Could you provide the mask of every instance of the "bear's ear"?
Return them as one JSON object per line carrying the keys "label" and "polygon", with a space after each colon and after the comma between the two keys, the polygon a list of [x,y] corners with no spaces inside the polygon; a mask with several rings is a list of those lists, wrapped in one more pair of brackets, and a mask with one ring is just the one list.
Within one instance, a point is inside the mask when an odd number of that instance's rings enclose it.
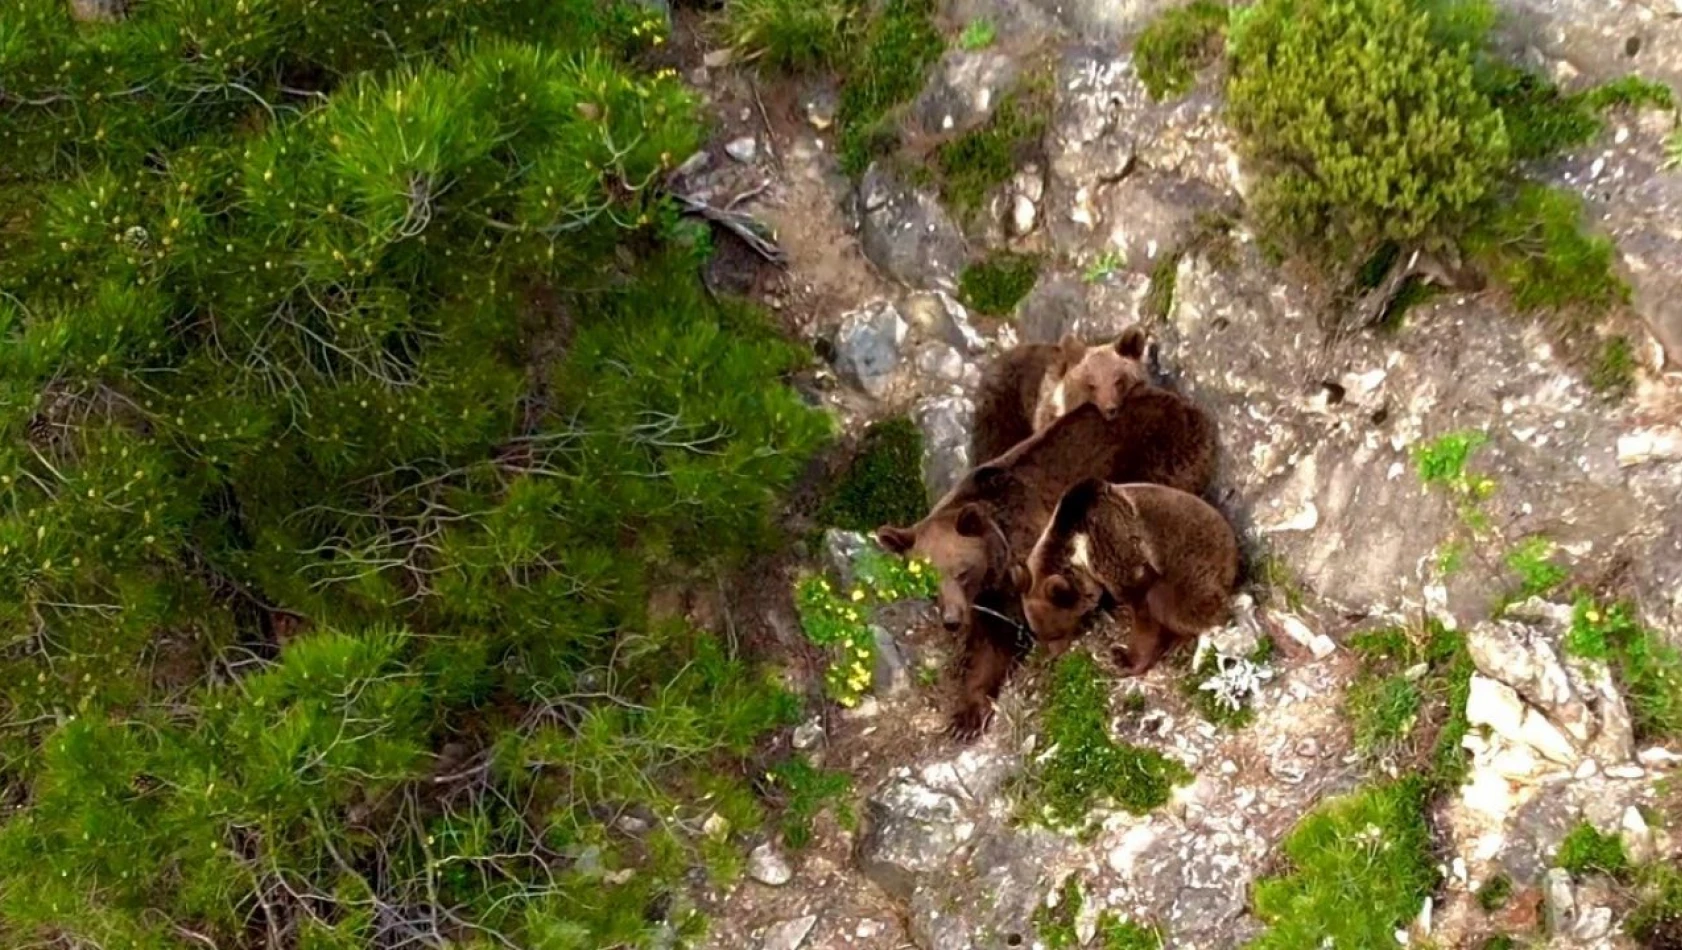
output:
{"label": "bear's ear", "polygon": [[983,537],[990,531],[990,518],[983,506],[976,503],[971,503],[964,506],[960,511],[956,520],[956,529],[961,536],[973,538]]}
{"label": "bear's ear", "polygon": [[916,539],[916,530],[889,525],[883,525],[876,530],[875,535],[878,544],[886,551],[896,554],[905,554],[914,546]]}
{"label": "bear's ear", "polygon": [[1025,564],[1019,562],[1012,565],[1007,576],[1009,588],[1019,594],[1024,595],[1031,590],[1031,575]]}
{"label": "bear's ear", "polygon": [[1116,352],[1123,357],[1135,360],[1143,359],[1147,344],[1147,338],[1143,329],[1137,326],[1133,326],[1122,332],[1114,344]]}
{"label": "bear's ear", "polygon": [[1055,606],[1061,609],[1071,609],[1077,606],[1079,599],[1079,595],[1076,589],[1064,575],[1059,574],[1048,577],[1045,583],[1045,590],[1047,598]]}
{"label": "bear's ear", "polygon": [[1061,355],[1067,366],[1071,367],[1081,361],[1085,354],[1086,346],[1084,342],[1072,333],[1064,335],[1058,345]]}

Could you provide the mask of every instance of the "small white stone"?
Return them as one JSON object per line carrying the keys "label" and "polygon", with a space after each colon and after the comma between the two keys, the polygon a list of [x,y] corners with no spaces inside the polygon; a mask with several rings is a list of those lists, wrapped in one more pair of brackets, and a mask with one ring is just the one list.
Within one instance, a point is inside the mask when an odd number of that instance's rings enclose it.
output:
{"label": "small white stone", "polygon": [[1604,771],[1607,777],[1618,779],[1639,779],[1645,777],[1645,770],[1640,766],[1624,764],[1622,765],[1608,766]]}
{"label": "small white stone", "polygon": [[865,696],[856,707],[844,710],[843,717],[852,720],[861,720],[873,718],[880,713],[880,704],[874,696]]}
{"label": "small white stone", "polygon": [[1642,765],[1649,768],[1662,769],[1682,763],[1682,756],[1662,747],[1654,746],[1640,751],[1637,758]]}
{"label": "small white stone", "polygon": [[732,158],[739,162],[750,163],[754,161],[757,155],[757,140],[752,136],[743,136],[732,140],[725,145],[725,151]]}
{"label": "small white stone", "polygon": [[703,823],[702,830],[707,837],[715,839],[721,839],[727,836],[730,830],[730,822],[720,814],[715,812],[707,817]]}
{"label": "small white stone", "polygon": [[1625,849],[1631,861],[1637,864],[1647,863],[1654,857],[1655,845],[1653,832],[1646,822],[1639,808],[1632,805],[1625,808],[1620,824],[1620,835]]}
{"label": "small white stone", "polygon": [[1595,775],[1598,770],[1598,764],[1592,759],[1586,759],[1580,763],[1574,773],[1574,777],[1580,780],[1589,778]]}
{"label": "small white stone", "polygon": [[764,842],[749,853],[747,870],[750,877],[768,886],[782,886],[792,880],[793,872],[788,862],[772,843]]}
{"label": "small white stone", "polygon": [[802,917],[774,924],[767,928],[761,943],[761,950],[797,950],[804,942],[815,925],[817,919],[815,915],[807,915]]}
{"label": "small white stone", "polygon": [[1033,201],[1025,195],[1017,194],[1014,198],[1012,208],[1012,220],[1013,232],[1018,236],[1029,234],[1034,228],[1037,222],[1037,209]]}

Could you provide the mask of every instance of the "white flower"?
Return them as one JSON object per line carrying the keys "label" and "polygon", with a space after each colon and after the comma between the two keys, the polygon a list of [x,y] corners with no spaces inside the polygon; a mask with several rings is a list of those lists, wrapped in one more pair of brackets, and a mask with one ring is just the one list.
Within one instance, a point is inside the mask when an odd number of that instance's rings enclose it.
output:
{"label": "white flower", "polygon": [[1242,657],[1229,657],[1216,654],[1217,672],[1198,686],[1200,690],[1211,692],[1216,703],[1229,710],[1236,711],[1242,707],[1247,698],[1256,694],[1263,683],[1272,677],[1273,671]]}

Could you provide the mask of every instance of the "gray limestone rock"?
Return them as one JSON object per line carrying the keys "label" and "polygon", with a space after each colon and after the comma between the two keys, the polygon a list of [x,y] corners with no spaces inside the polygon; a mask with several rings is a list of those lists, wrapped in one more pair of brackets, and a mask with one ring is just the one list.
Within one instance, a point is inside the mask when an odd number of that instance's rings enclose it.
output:
{"label": "gray limestone rock", "polygon": [[909,329],[896,307],[889,301],[877,301],[843,317],[835,339],[835,365],[841,373],[872,396],[884,396],[898,374],[901,358],[901,349]]}
{"label": "gray limestone rock", "polygon": [[1015,58],[993,49],[970,51],[955,49],[947,52],[930,72],[926,85],[911,106],[911,115],[922,131],[929,136],[956,136],[981,125],[993,114],[999,102],[1016,84],[1020,70]]}
{"label": "gray limestone rock", "polygon": [[867,258],[890,277],[913,288],[954,290],[958,271],[965,260],[965,245],[960,232],[934,195],[907,185],[879,162],[868,168],[859,185],[861,245]]}
{"label": "gray limestone rock", "polygon": [[960,394],[923,399],[913,409],[913,419],[922,432],[924,445],[923,476],[931,498],[939,498],[947,493],[977,461],[969,459],[971,427],[974,411],[973,402]]}

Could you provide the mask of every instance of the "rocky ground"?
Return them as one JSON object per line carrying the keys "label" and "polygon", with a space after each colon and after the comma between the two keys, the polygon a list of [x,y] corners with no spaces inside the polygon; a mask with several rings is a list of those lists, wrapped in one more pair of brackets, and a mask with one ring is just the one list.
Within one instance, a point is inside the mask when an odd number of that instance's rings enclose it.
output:
{"label": "rocky ground", "polygon": [[[1348,790],[1384,765],[1354,752],[1344,696],[1360,665],[1346,646],[1350,632],[1430,617],[1465,632],[1477,670],[1469,699],[1471,777],[1433,816],[1445,884],[1402,940],[1474,947],[1491,925],[1470,895],[1496,873],[1536,899],[1513,904],[1546,917],[1555,947],[1633,947],[1618,925],[1628,905],[1608,888],[1549,868],[1560,839],[1581,820],[1622,837],[1632,855],[1675,858],[1680,836],[1643,818],[1677,806],[1666,785],[1682,751],[1635,743],[1625,702],[1603,665],[1565,657],[1570,607],[1540,599],[1489,617],[1517,584],[1505,555],[1532,535],[1550,540],[1571,584],[1627,597],[1650,627],[1682,642],[1682,373],[1682,172],[1660,169],[1674,115],[1656,111],[1615,115],[1603,140],[1535,173],[1582,194],[1619,247],[1634,301],[1607,325],[1639,340],[1640,383],[1625,400],[1597,395],[1553,326],[1516,316],[1496,293],[1441,295],[1410,313],[1400,332],[1327,336],[1320,317],[1335,304],[1265,258],[1242,226],[1210,241],[1206,222],[1242,209],[1245,184],[1211,77],[1184,99],[1154,104],[1132,71],[1128,40],[1163,4],[1153,0],[953,0],[945,14],[956,24],[985,15],[1000,29],[994,48],[946,54],[911,113],[933,135],[979,124],[1032,63],[1051,62],[1053,99],[1042,161],[1024,167],[963,227],[932,191],[876,166],[854,186],[832,159],[835,90],[820,83],[772,84],[708,51],[688,73],[720,120],[717,141],[685,173],[693,192],[771,222],[789,259],[785,272],[762,271],[741,288],[764,296],[828,361],[809,389],[848,426],[906,411],[925,433],[927,487],[936,495],[967,469],[968,428],[980,365],[1014,343],[1076,332],[1094,341],[1142,319],[1172,274],[1172,303],[1151,325],[1155,369],[1218,416],[1225,456],[1218,494],[1254,557],[1272,556],[1272,584],[1301,594],[1247,609],[1213,647],[1238,657],[1264,636],[1279,646],[1248,726],[1227,730],[1204,721],[1186,701],[1181,663],[1116,687],[1144,695],[1144,712],[1117,718],[1116,735],[1180,759],[1196,777],[1153,815],[1109,814],[1084,838],[1020,824],[1011,781],[1036,753],[1037,666],[1014,678],[990,733],[969,747],[942,736],[944,691],[915,673],[939,665],[953,647],[913,608],[881,618],[892,662],[862,708],[803,726],[794,740],[820,763],[851,773],[861,804],[856,829],[825,818],[811,847],[790,855],[769,844],[754,854],[747,881],[714,897],[712,946],[768,948],[1035,947],[1037,910],[1074,874],[1087,897],[1077,931],[1086,938],[1101,908],[1162,926],[1170,947],[1239,947],[1262,926],[1249,913],[1250,885],[1271,866],[1279,839],[1322,797]],[[1515,56],[1565,82],[1638,73],[1682,88],[1682,8],[1667,0],[1509,0],[1502,34]],[[987,248],[1031,250],[1046,262],[1034,290],[1007,321],[972,316],[953,297],[960,269]],[[1413,453],[1434,438],[1468,430],[1484,434],[1471,467],[1492,484],[1475,531],[1454,492],[1421,484]],[[1537,931],[1537,919],[1501,921],[1512,932]]]}

